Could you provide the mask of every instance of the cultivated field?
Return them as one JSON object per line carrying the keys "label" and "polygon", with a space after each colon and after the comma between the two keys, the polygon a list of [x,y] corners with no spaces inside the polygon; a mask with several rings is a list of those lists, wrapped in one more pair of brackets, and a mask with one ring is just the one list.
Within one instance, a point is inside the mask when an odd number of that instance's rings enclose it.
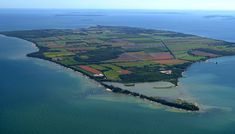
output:
{"label": "cultivated field", "polygon": [[[93,78],[98,81],[107,81],[127,83],[144,82],[167,81],[177,84],[178,79],[186,68],[194,62],[207,59],[212,57],[216,57],[235,54],[235,45],[232,43],[219,40],[215,40],[197,36],[167,31],[163,31],[147,29],[126,27],[98,26],[80,29],[56,30],[36,30],[26,31],[6,32],[2,34],[25,39],[35,43],[39,47],[40,51],[29,55],[30,56],[49,60],[83,73],[88,76]],[[172,72],[170,73],[162,73],[164,72]]]}

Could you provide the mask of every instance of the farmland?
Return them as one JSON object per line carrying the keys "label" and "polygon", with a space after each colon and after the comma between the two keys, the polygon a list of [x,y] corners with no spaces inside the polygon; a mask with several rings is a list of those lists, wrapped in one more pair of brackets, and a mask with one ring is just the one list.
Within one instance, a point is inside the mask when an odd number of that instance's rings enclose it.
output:
{"label": "farmland", "polygon": [[[98,81],[103,82],[107,81],[111,82],[130,83],[164,81],[171,82],[177,86],[178,79],[186,68],[193,63],[198,61],[205,60],[209,58],[231,55],[235,54],[235,46],[233,43],[191,35],[167,31],[163,31],[148,29],[125,27],[99,26],[89,27],[89,28],[57,30],[58,29],[46,30],[38,30],[22,31],[4,32],[3,34],[20,38],[30,41],[36,44],[40,51],[30,54],[28,56],[49,60],[80,72]],[[170,70],[172,73],[168,74],[160,73],[166,70]]]}
{"label": "farmland", "polygon": [[131,86],[143,82],[159,82],[157,81],[169,82],[175,85],[178,85],[178,80],[182,75],[182,74],[192,63],[216,57],[234,55],[235,53],[235,44],[233,43],[191,35],[167,31],[127,27],[99,26],[94,26],[94,27],[75,29],[63,29],[40,30],[18,31],[6,32],[0,33],[5,35],[20,38],[34,43],[39,49],[39,51],[27,55],[33,57],[51,61],[79,72],[95,80],[113,92],[125,94],[160,103],[164,105],[187,110],[196,111],[200,109],[197,105],[183,101],[162,99],[161,97],[151,97],[140,93],[127,90],[105,84],[107,82],[113,82]]}

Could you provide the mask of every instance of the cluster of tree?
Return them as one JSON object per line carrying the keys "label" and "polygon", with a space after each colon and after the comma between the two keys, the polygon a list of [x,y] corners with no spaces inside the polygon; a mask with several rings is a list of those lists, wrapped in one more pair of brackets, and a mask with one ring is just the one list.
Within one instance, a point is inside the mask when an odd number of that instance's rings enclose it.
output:
{"label": "cluster of tree", "polygon": [[137,82],[146,82],[163,81],[168,81],[169,79],[178,78],[178,72],[177,74],[173,74],[169,75],[161,73],[159,70],[160,70],[160,66],[158,66],[154,65],[154,66],[135,67],[133,67],[127,69],[134,73],[123,75],[120,76],[121,80],[128,83]]}
{"label": "cluster of tree", "polygon": [[21,38],[25,39],[32,38],[45,38],[59,36],[67,35],[71,35],[73,33],[72,30],[57,30],[53,29],[55,30],[51,29],[53,30],[34,30],[22,31],[24,32],[20,31],[4,32],[3,34],[8,36],[12,36]]}
{"label": "cluster of tree", "polygon": [[108,88],[113,91],[112,92],[125,94],[141,98],[142,99],[144,99],[155,102],[168,106],[177,108],[182,109],[189,111],[199,111],[199,107],[191,103],[189,103],[185,101],[170,101],[157,97],[151,97],[137,93],[126,90],[116,87],[115,87],[111,85],[107,85],[103,83],[101,83],[104,87]]}
{"label": "cluster of tree", "polygon": [[80,54],[76,55],[75,60],[79,62],[89,62],[87,63],[95,62],[99,62],[113,59],[118,58],[119,55],[123,53],[122,49],[118,47],[108,47],[106,48],[101,48],[83,53],[87,58],[82,58]]}
{"label": "cluster of tree", "polygon": [[207,48],[198,48],[200,49],[195,49],[197,50],[206,52],[211,53],[218,55],[223,55],[221,56],[226,55],[234,55],[235,53],[234,51],[228,51],[220,50],[222,51],[216,50],[215,50]]}

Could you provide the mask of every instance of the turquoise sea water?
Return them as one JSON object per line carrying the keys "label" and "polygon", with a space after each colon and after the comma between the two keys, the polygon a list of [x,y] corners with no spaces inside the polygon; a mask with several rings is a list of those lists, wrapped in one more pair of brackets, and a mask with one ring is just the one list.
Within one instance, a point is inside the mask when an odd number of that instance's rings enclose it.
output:
{"label": "turquoise sea water", "polygon": [[[25,57],[25,54],[36,51],[36,48],[29,42],[18,39],[0,36],[0,134],[73,134],[77,133],[86,134],[117,134],[121,133],[126,134],[158,134],[167,133],[198,134],[235,134],[235,85],[234,81],[235,77],[235,57],[225,57],[217,59],[213,59],[208,62],[197,63],[190,67],[185,74],[184,78],[180,79],[180,86],[174,89],[187,93],[189,98],[195,100],[203,107],[203,111],[198,113],[182,112],[176,111],[169,108],[143,101],[135,98],[122,95],[114,94],[107,92],[96,83],[84,77],[57,65],[46,61]],[[77,11],[76,15],[59,17],[55,14],[65,14],[71,11],[20,11],[4,11],[0,13],[0,25],[0,31],[11,30],[17,30],[47,28],[66,28],[79,27],[97,24],[141,26],[141,27],[167,29],[177,31],[202,35],[224,40],[235,41],[234,37],[235,33],[233,29],[235,20],[222,17],[205,18],[205,16],[219,13],[190,13],[180,14],[175,12],[153,13],[139,12],[124,14],[126,13],[115,11],[100,11],[99,14],[105,14],[105,16],[88,16],[85,11]],[[208,22],[215,22],[209,27]],[[224,13],[228,16],[234,15],[230,13]],[[185,23],[192,24],[188,27]],[[80,16],[77,13],[86,15]],[[124,20],[131,17],[131,20]],[[182,18],[181,20],[172,18]],[[215,61],[220,64],[214,64]]]}

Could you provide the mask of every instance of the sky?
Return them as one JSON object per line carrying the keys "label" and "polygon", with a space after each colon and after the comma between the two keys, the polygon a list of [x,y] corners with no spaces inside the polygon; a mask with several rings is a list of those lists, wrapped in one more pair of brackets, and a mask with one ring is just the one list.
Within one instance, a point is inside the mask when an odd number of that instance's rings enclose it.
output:
{"label": "sky", "polygon": [[39,8],[60,9],[113,9],[152,9],[159,10],[164,9],[169,10],[235,10],[235,0],[0,0],[0,8]]}

